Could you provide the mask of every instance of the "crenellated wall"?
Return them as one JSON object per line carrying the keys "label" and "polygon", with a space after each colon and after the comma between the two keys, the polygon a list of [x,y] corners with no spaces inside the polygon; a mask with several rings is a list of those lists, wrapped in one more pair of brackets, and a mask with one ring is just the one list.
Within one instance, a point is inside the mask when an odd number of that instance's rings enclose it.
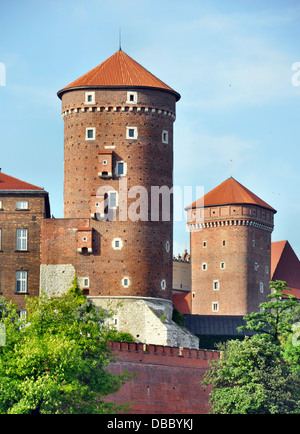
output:
{"label": "crenellated wall", "polygon": [[207,414],[209,410],[209,398],[210,388],[205,389],[200,383],[206,371],[210,368],[209,360],[219,358],[219,352],[201,349],[197,350],[185,348],[120,342],[113,342],[108,344],[117,359],[116,363],[111,363],[108,368],[113,374],[122,373],[126,368],[130,374],[137,374],[129,382],[122,386],[119,392],[107,398],[120,404],[126,402],[136,403],[131,407],[131,414]]}

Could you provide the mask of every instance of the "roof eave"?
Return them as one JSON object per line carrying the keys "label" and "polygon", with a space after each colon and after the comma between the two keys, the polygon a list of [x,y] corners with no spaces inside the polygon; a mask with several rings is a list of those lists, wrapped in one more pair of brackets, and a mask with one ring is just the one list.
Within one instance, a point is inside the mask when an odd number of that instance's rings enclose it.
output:
{"label": "roof eave", "polygon": [[220,204],[220,203],[205,205],[205,204],[202,206],[198,206],[193,204],[186,207],[185,210],[186,211],[190,209],[203,208],[219,206],[237,205],[238,207],[239,205],[246,206],[255,206],[271,211],[275,214],[277,213],[277,210],[276,210],[270,206],[264,206],[259,204],[249,203],[240,203],[234,202],[236,203],[231,202],[229,203],[224,203]]}
{"label": "roof eave", "polygon": [[126,85],[112,86],[114,85],[109,86],[105,85],[106,86],[93,85],[91,86],[77,86],[64,88],[60,90],[57,93],[57,95],[61,100],[64,93],[76,90],[95,89],[102,89],[100,90],[107,89],[109,90],[114,89],[147,89],[163,91],[169,93],[173,94],[175,97],[177,102],[180,100],[181,96],[180,94],[170,88],[170,89],[159,87],[132,85],[133,86]]}

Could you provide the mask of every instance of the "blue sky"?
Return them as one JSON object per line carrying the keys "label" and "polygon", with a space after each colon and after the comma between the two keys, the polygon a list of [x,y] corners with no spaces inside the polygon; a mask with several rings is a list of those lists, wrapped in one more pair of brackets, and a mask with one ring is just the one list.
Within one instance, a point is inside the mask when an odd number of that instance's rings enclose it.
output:
{"label": "blue sky", "polygon": [[[174,147],[175,158],[174,173],[174,184],[180,186],[204,186],[204,192],[208,192],[230,176],[230,159],[234,177],[277,210],[273,241],[287,239],[300,257],[300,240],[298,226],[300,211],[300,173],[299,169],[300,145],[300,79],[291,66],[300,61],[300,1],[254,0],[249,1],[201,0],[91,0],[87,1],[73,0],[0,0],[0,61],[6,68],[6,86],[0,86],[0,137],[1,155],[0,166],[3,172],[44,188],[50,193],[51,209],[55,217],[63,217],[63,123],[57,91],[94,67],[118,50],[120,26],[122,30],[122,47],[124,51],[182,95],[177,105]],[[174,224],[174,255],[189,247],[189,237],[183,221]]]}

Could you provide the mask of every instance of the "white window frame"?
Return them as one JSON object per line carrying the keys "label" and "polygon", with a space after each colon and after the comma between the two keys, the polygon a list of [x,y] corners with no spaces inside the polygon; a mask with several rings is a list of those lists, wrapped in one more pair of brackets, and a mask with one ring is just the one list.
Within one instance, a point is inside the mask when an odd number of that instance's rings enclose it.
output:
{"label": "white window frame", "polygon": [[[96,136],[96,128],[94,127],[87,127],[86,130],[86,135],[85,140],[95,140]],[[91,131],[93,132],[93,137],[91,138],[92,137],[88,137],[88,132]]]}
{"label": "white window frame", "polygon": [[264,293],[264,284],[265,283],[261,282],[260,281],[259,286],[260,293]]}
{"label": "white window frame", "polygon": [[169,135],[167,130],[163,130],[162,133],[162,143],[167,144],[169,143]]}
{"label": "white window frame", "polygon": [[219,303],[217,302],[212,302],[212,311],[214,312],[218,312],[219,310]]}
{"label": "white window frame", "polygon": [[84,277],[83,280],[83,286],[84,290],[85,288],[89,288],[90,284],[89,279],[89,277]]}
{"label": "white window frame", "polygon": [[[108,196],[108,208],[111,209],[117,209],[118,205],[118,192],[114,190],[107,192]],[[117,203],[113,206],[111,206],[111,195],[112,195],[114,194],[116,195],[116,199],[115,203]]]}
{"label": "white window frame", "polygon": [[16,271],[16,292],[19,293],[27,293],[28,276],[28,272],[27,271],[19,270],[21,271]]}
{"label": "white window frame", "polygon": [[166,290],[167,284],[166,285],[166,281],[164,278],[161,282],[161,288],[162,290]]}
{"label": "white window frame", "polygon": [[0,200],[0,210],[2,210],[2,200]]}
{"label": "white window frame", "polygon": [[29,209],[28,205],[28,201],[26,200],[22,200],[24,201],[17,201],[17,206],[16,204],[17,210],[27,210]]}
{"label": "white window frame", "polygon": [[[126,139],[132,140],[136,140],[138,137],[138,131],[137,127],[131,126],[127,126],[126,129]],[[133,130],[133,134],[135,135],[131,136],[129,134],[130,130]]]}
{"label": "white window frame", "polygon": [[0,227],[0,251],[2,251],[2,230]]}
{"label": "white window frame", "polygon": [[123,277],[122,281],[122,285],[124,288],[128,288],[130,285],[130,279],[126,276],[124,277]]}
{"label": "white window frame", "polygon": [[214,280],[213,283],[213,290],[216,291],[220,289],[220,284],[219,280]]}
{"label": "white window frame", "polygon": [[[123,247],[123,242],[121,238],[114,238],[112,242],[112,248],[115,250],[121,250]],[[118,242],[118,246],[116,245]]]}
{"label": "white window frame", "polygon": [[[95,104],[95,92],[85,92],[85,104]],[[89,102],[89,97],[93,97],[92,98]]]}
{"label": "white window frame", "polygon": [[28,229],[20,228],[19,227],[16,231],[16,250],[21,251],[27,251],[28,249]]}
{"label": "white window frame", "polygon": [[[116,165],[115,174],[115,175],[119,177],[126,176],[127,174],[127,163],[126,163],[123,161],[117,161]],[[119,165],[122,164],[123,166],[123,173],[121,174],[118,173],[119,169]]]}
{"label": "white window frame", "polygon": [[220,267],[223,271],[226,267],[226,263],[225,262],[221,262],[220,265]]}
{"label": "white window frame", "polygon": [[[127,93],[127,99],[126,103],[131,104],[136,104],[137,102],[137,92],[129,91]],[[133,99],[130,98],[133,96]]]}
{"label": "white window frame", "polygon": [[170,242],[168,241],[166,241],[166,252],[169,253],[170,251]]}
{"label": "white window frame", "polygon": [[207,263],[202,263],[202,271],[207,271]]}
{"label": "white window frame", "polygon": [[207,246],[207,241],[203,241],[203,248],[206,248]]}

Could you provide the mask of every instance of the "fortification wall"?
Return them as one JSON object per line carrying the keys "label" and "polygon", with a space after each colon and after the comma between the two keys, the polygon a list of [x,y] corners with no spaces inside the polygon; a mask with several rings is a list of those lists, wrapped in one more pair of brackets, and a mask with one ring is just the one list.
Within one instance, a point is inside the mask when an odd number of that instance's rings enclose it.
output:
{"label": "fortification wall", "polygon": [[127,369],[130,374],[137,374],[117,392],[107,398],[120,404],[126,402],[134,403],[130,413],[135,414],[207,414],[209,410],[209,398],[210,388],[205,389],[200,383],[206,371],[210,368],[209,360],[219,358],[219,352],[215,351],[190,349],[177,347],[169,347],[157,345],[147,345],[132,343],[111,342],[109,345],[117,359],[117,363],[111,363],[108,368],[111,373],[118,374]]}

